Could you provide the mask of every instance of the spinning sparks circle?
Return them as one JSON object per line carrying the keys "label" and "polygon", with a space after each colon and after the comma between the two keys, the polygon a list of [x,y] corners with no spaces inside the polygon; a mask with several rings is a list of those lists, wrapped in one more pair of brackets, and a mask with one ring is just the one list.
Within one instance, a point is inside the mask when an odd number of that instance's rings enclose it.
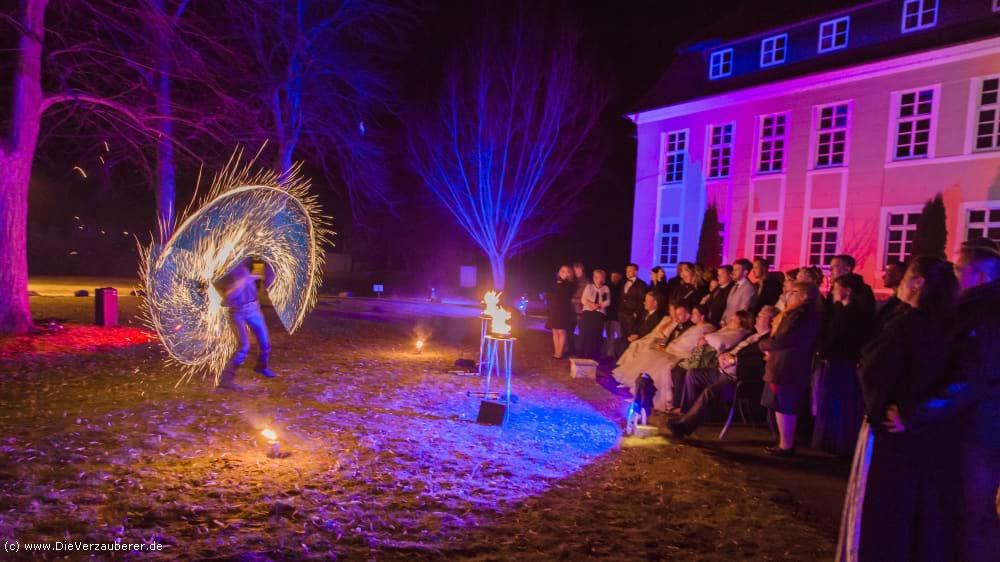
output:
{"label": "spinning sparks circle", "polygon": [[301,177],[298,165],[282,175],[272,171],[251,172],[255,159],[242,164],[239,150],[224,170],[217,175],[199,208],[185,212],[178,226],[164,245],[153,244],[142,250],[141,276],[145,291],[145,316],[173,360],[187,367],[186,378],[199,371],[219,373],[239,345],[222,298],[214,286],[217,281],[250,257],[263,261],[273,273],[273,280],[268,279],[267,293],[282,324],[289,333],[294,333],[316,301],[323,263],[322,244],[326,242],[327,224],[314,197],[308,193],[309,181]]}

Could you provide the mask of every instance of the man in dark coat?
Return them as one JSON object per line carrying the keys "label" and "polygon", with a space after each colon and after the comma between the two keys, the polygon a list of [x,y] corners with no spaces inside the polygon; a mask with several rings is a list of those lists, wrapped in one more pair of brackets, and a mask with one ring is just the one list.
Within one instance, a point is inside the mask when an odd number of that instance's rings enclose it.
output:
{"label": "man in dark coat", "polygon": [[960,559],[972,562],[995,560],[1000,541],[1000,351],[1000,248],[992,241],[981,239],[963,243],[955,265],[962,291],[958,303],[958,328],[952,342],[953,347],[949,383],[935,398],[908,412],[892,406],[888,409],[886,427],[893,433],[905,431],[919,434],[957,418],[961,423],[961,475],[954,475],[962,484],[962,511],[959,519]]}
{"label": "man in dark coat", "polygon": [[[853,274],[856,263],[855,259],[851,256],[846,254],[839,254],[831,259],[830,266],[830,279],[832,280],[847,274]],[[873,290],[870,286],[866,284],[862,277],[861,282],[861,290],[855,295],[855,300],[863,309],[866,316],[874,316],[876,304]],[[829,309],[833,304],[832,292],[826,296],[825,309]]]}
{"label": "man in dark coat", "polygon": [[662,298],[659,294],[653,291],[648,291],[645,296],[643,303],[644,310],[639,321],[635,324],[632,332],[626,335],[626,340],[630,343],[647,335],[653,331],[663,318],[664,314],[661,311],[660,299]]}
{"label": "man in dark coat", "polygon": [[647,289],[646,283],[637,277],[638,273],[638,266],[633,263],[627,266],[625,272],[625,280],[621,289],[621,302],[619,314],[619,319],[622,333],[625,338],[637,332],[638,325],[644,314],[643,305]]}
{"label": "man in dark coat", "polygon": [[896,312],[900,310],[901,301],[895,293],[902,279],[906,269],[904,264],[896,259],[891,259],[886,264],[883,270],[882,277],[884,287],[893,291],[893,293],[878,309],[875,320],[875,332],[879,333]]}
{"label": "man in dark coat", "polygon": [[765,380],[767,384],[762,399],[763,406],[774,411],[780,438],[778,446],[766,448],[766,452],[775,456],[785,457],[794,455],[794,442],[798,415],[805,403],[809,387],[816,344],[821,330],[821,322],[819,310],[816,304],[819,297],[819,291],[815,284],[797,282],[788,294],[786,309],[778,319],[771,339],[760,347],[767,353]]}
{"label": "man in dark coat", "polygon": [[774,306],[777,302],[783,292],[784,275],[780,272],[770,272],[768,260],[758,258],[753,261],[752,272],[755,279],[757,279],[756,287],[757,295],[752,311],[755,314],[765,306]]}
{"label": "man in dark coat", "polygon": [[729,294],[733,287],[733,267],[730,265],[721,265],[716,271],[718,285],[716,287],[709,296],[706,303],[708,310],[706,321],[717,327],[721,327],[722,318],[725,313]]}

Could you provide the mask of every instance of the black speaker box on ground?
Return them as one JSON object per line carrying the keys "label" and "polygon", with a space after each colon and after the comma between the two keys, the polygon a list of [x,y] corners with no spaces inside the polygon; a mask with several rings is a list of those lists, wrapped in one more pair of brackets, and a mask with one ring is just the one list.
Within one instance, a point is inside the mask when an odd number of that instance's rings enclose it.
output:
{"label": "black speaker box on ground", "polygon": [[483,400],[481,403],[478,415],[477,422],[486,425],[502,425],[505,417],[507,406],[502,403],[493,401]]}
{"label": "black speaker box on ground", "polygon": [[95,289],[95,324],[99,326],[109,327],[118,325],[118,302],[117,289],[109,287]]}

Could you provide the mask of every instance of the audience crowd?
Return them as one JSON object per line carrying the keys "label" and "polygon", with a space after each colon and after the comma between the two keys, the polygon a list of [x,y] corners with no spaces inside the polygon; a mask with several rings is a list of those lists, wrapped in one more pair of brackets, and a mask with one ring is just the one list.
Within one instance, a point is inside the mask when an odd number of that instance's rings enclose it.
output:
{"label": "audience crowd", "polygon": [[793,458],[800,443],[854,460],[841,529],[840,560],[927,559],[993,560],[1000,542],[1000,281],[1000,249],[988,239],[963,243],[955,264],[937,258],[919,257],[905,263],[890,261],[882,272],[883,286],[892,293],[878,303],[873,290],[855,270],[855,259],[849,255],[834,256],[827,271],[810,265],[783,273],[770,270],[768,261],[743,259],[712,269],[682,261],[671,279],[661,267],[653,267],[648,285],[639,275],[639,267],[630,263],[621,274],[595,270],[586,278],[583,263],[560,267],[558,281],[547,297],[555,358],[615,359],[610,374],[622,389],[632,389],[642,375],[650,375],[655,386],[653,407],[668,414],[667,429],[678,438],[688,438],[701,424],[726,411],[737,398],[753,400],[765,408],[777,429],[777,442],[764,451],[779,458]]}

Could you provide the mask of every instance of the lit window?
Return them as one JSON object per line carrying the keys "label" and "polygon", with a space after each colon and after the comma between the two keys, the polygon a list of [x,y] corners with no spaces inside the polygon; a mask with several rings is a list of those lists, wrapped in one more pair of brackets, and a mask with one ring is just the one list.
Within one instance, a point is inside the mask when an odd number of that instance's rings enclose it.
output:
{"label": "lit window", "polygon": [[753,244],[752,252],[754,260],[759,259],[765,259],[771,266],[775,265],[777,255],[778,219],[770,218],[772,219],[758,219],[754,220],[754,228],[752,236]]}
{"label": "lit window", "polygon": [[930,137],[932,126],[932,115],[934,103],[934,89],[923,89],[899,93],[899,102],[896,117],[896,130],[894,159],[900,160],[904,159],[923,158],[929,156]]}
{"label": "lit window", "polygon": [[759,173],[776,173],[784,171],[784,157],[787,132],[787,114],[774,114],[761,117],[759,139],[759,160],[757,169]]}
{"label": "lit window", "polygon": [[733,141],[733,123],[711,126],[710,133],[709,178],[724,178],[729,177],[730,173],[731,160]]}
{"label": "lit window", "polygon": [[818,50],[821,53],[844,48],[848,45],[848,40],[850,17],[846,16],[840,18],[824,22],[820,26]]}
{"label": "lit window", "polygon": [[835,216],[813,216],[810,221],[807,263],[811,266],[827,267],[832,259],[837,253],[839,218]]}
{"label": "lit window", "polygon": [[660,265],[677,265],[679,261],[680,223],[664,223],[661,228],[660,243]]}
{"label": "lit window", "polygon": [[785,62],[787,47],[787,34],[777,35],[762,40],[761,45],[760,66],[763,67],[771,66]]}
{"label": "lit window", "polygon": [[1000,98],[1000,77],[981,79],[979,92],[976,116],[975,141],[974,146],[977,151],[983,151],[1000,149]]}
{"label": "lit window", "polygon": [[921,212],[908,212],[906,213],[889,213],[887,217],[887,225],[885,255],[886,262],[894,259],[905,263],[911,254],[914,237]]}
{"label": "lit window", "polygon": [[976,208],[968,210],[965,237],[966,240],[972,240],[982,238],[989,238],[996,242],[1000,242],[1000,208]]}
{"label": "lit window", "polygon": [[845,161],[849,114],[849,104],[839,104],[819,108],[817,127],[817,139],[816,144],[817,150],[815,163],[816,167],[834,167],[844,165]]}
{"label": "lit window", "polygon": [[718,263],[723,264],[727,263],[725,252],[726,245],[725,244],[726,237],[725,230],[725,226],[726,226],[724,222],[719,222],[719,258]]}
{"label": "lit window", "polygon": [[684,178],[684,164],[686,152],[686,142],[687,130],[671,132],[667,134],[664,160],[664,177],[663,182],[665,184],[682,182]]}
{"label": "lit window", "polygon": [[902,31],[903,33],[930,28],[936,26],[938,7],[938,0],[905,0],[903,5],[902,20]]}
{"label": "lit window", "polygon": [[992,9],[995,12],[1000,12],[1000,0],[993,0]]}
{"label": "lit window", "polygon": [[731,76],[733,67],[733,48],[712,52],[710,59],[710,79],[714,79]]}

